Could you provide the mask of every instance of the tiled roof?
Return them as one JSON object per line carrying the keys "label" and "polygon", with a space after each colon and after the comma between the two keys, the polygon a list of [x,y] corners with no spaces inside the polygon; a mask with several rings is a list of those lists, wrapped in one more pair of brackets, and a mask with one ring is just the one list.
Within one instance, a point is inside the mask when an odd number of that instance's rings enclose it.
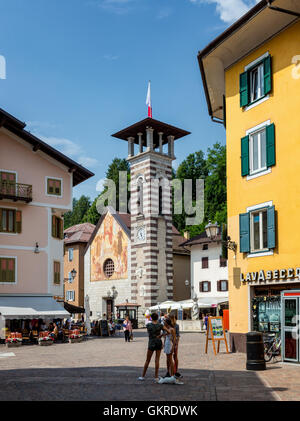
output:
{"label": "tiled roof", "polygon": [[84,223],[82,224],[78,224],[70,227],[65,230],[64,231],[65,236],[64,243],[67,244],[79,242],[82,242],[87,243],[95,229],[95,225],[94,225],[90,223]]}
{"label": "tiled roof", "polygon": [[205,231],[200,234],[188,240],[184,241],[181,245],[182,247],[196,245],[194,244],[212,243],[221,241],[221,234],[219,233],[214,240],[208,238],[206,233]]}

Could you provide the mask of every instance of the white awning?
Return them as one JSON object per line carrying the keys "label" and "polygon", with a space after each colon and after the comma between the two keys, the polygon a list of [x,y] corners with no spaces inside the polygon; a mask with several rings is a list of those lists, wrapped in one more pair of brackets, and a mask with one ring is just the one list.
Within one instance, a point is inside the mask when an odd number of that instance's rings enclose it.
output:
{"label": "white awning", "polygon": [[[169,309],[173,310],[180,309],[190,309],[194,306],[194,302],[191,298],[187,300],[179,301],[178,302],[174,301],[166,301],[156,305],[149,308],[149,310],[165,310]],[[226,297],[206,297],[202,298],[202,297],[198,299],[198,304],[199,308],[206,308],[217,307],[218,305],[219,304],[224,303],[228,303],[228,298]]]}
{"label": "white awning", "polygon": [[7,319],[51,319],[58,318],[62,319],[71,317],[70,315],[64,308],[62,304],[53,299],[53,295],[39,294],[0,294],[0,315],[4,316]]}

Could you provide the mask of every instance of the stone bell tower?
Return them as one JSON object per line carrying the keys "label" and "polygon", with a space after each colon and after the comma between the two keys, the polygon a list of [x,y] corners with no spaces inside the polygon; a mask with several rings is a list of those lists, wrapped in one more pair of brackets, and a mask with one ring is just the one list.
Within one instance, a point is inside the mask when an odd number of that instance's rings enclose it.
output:
{"label": "stone bell tower", "polygon": [[172,214],[172,188],[170,184],[172,177],[172,162],[175,158],[174,153],[174,141],[190,133],[153,119],[149,117],[111,136],[128,141],[128,159],[131,170],[131,301],[140,305],[140,312],[144,315],[145,309],[164,301],[173,299],[173,277]]}

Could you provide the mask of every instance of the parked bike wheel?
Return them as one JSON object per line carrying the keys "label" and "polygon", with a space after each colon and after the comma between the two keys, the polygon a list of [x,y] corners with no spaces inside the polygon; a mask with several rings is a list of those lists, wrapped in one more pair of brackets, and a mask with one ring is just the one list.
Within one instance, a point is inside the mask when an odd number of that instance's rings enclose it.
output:
{"label": "parked bike wheel", "polygon": [[272,359],[273,355],[273,350],[272,352],[273,346],[267,343],[265,343],[264,346],[264,359],[267,363],[268,362]]}

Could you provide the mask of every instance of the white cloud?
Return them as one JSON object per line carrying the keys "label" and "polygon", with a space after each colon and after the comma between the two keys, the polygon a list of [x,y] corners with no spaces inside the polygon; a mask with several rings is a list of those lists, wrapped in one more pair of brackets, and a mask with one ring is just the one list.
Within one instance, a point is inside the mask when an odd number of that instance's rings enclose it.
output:
{"label": "white cloud", "polygon": [[172,9],[170,8],[164,8],[160,10],[157,15],[157,19],[163,19],[169,17],[172,13]]}
{"label": "white cloud", "polygon": [[137,1],[135,0],[93,0],[88,3],[90,4],[95,5],[107,11],[117,14],[123,14],[127,13],[130,9],[130,3]]}
{"label": "white cloud", "polygon": [[102,192],[104,188],[104,184],[106,179],[104,178],[100,179],[99,179],[96,185],[96,191],[101,192]]}
{"label": "white cloud", "polygon": [[205,3],[216,4],[216,10],[219,15],[221,20],[226,23],[231,23],[238,19],[257,3],[261,0],[190,0],[191,3],[196,4]]}
{"label": "white cloud", "polygon": [[110,61],[114,61],[118,59],[119,57],[120,56],[109,54],[107,54],[103,56],[104,59]]}
{"label": "white cloud", "polygon": [[39,132],[44,128],[50,129],[57,127],[49,123],[34,121],[27,123],[27,127],[31,128],[33,134],[48,144],[61,152],[72,159],[73,159],[81,165],[89,168],[89,167],[93,168],[99,165],[98,160],[93,157],[85,156],[86,151],[82,147],[82,146],[69,139],[51,136],[44,136]]}

